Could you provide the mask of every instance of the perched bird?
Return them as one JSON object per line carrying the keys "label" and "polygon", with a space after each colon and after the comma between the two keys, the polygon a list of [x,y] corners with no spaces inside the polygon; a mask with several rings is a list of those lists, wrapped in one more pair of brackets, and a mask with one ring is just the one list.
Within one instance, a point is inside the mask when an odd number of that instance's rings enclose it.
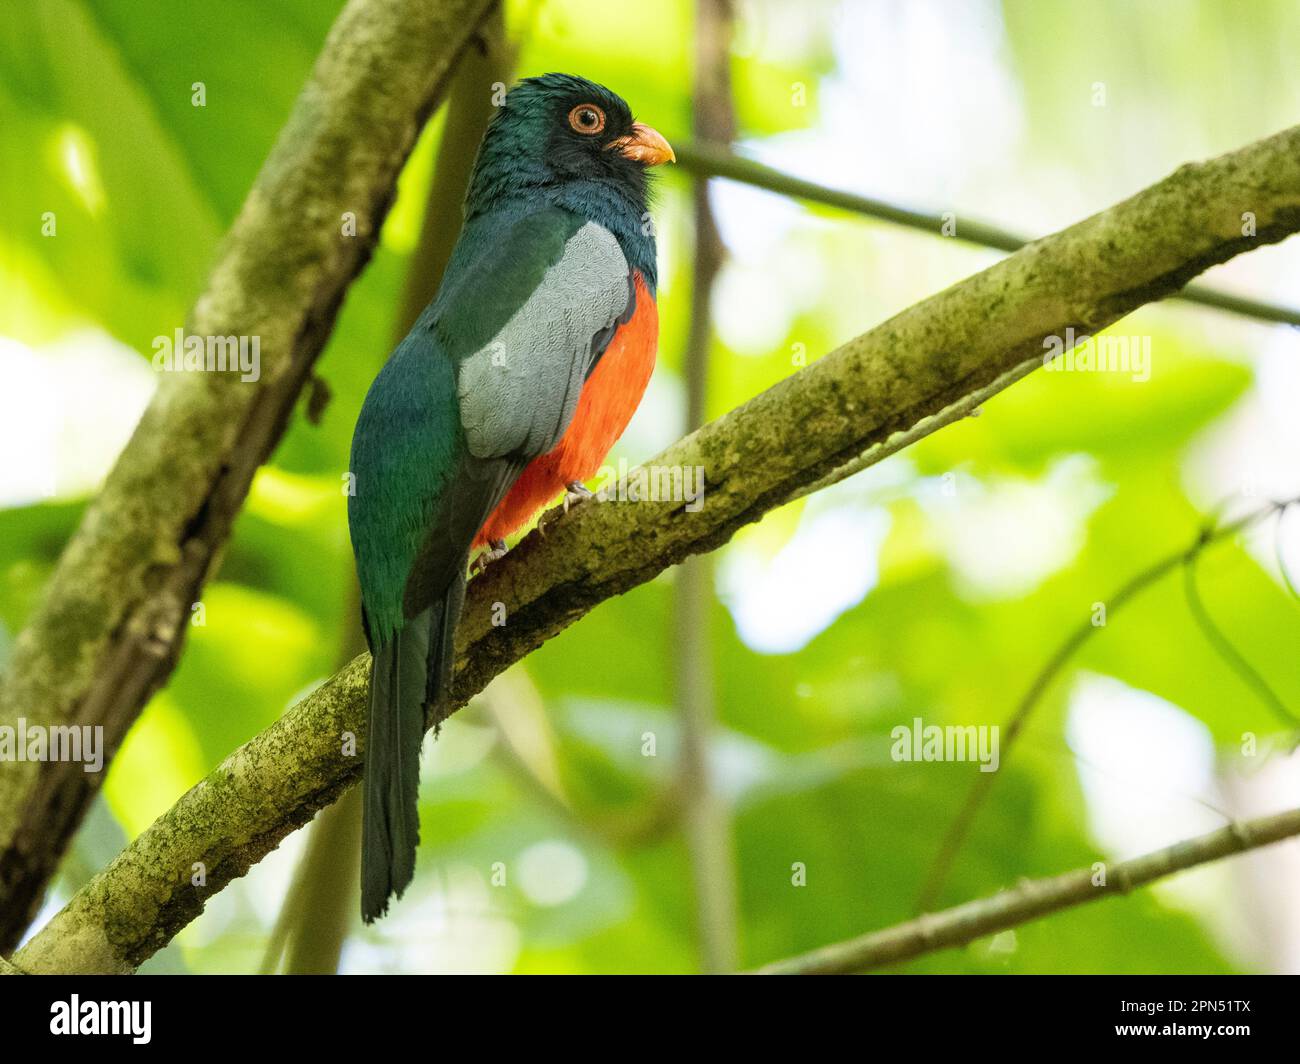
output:
{"label": "perched bird", "polygon": [[349,523],[362,593],[363,623],[373,657],[364,783],[362,915],[370,923],[412,879],[418,836],[418,758],[428,713],[440,721],[445,711],[470,552],[481,546],[491,558],[504,551],[504,539],[562,491],[576,490],[594,474],[632,416],[649,382],[657,346],[656,247],[647,209],[647,167],[676,159],[667,141],[656,130],[634,121],[626,102],[609,89],[573,75],[549,74],[523,81],[508,93],[484,135],[467,193],[464,224],[436,297],[392,354],[368,391],[355,431],[350,459],[355,489],[349,500]]}

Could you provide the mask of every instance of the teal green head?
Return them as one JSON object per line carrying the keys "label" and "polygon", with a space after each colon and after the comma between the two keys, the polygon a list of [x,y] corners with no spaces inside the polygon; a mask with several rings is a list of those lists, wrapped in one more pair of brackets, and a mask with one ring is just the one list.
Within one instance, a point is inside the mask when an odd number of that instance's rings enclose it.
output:
{"label": "teal green head", "polygon": [[654,239],[648,211],[648,168],[676,159],[670,145],[656,130],[635,120],[627,102],[611,89],[574,75],[551,73],[521,81],[506,96],[486,131],[474,169],[466,204],[467,221],[490,211],[534,208],[545,203],[561,206],[606,226],[619,238],[631,262],[654,282]]}

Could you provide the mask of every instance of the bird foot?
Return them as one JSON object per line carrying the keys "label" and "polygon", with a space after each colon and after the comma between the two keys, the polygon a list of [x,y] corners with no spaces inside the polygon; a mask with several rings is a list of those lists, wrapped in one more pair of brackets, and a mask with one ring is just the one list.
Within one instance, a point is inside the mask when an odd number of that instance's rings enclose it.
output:
{"label": "bird foot", "polygon": [[593,493],[581,482],[575,481],[566,485],[566,493],[563,502],[563,511],[567,513],[571,505],[593,497]]}
{"label": "bird foot", "polygon": [[490,541],[488,548],[483,551],[475,558],[470,567],[470,575],[476,575],[484,570],[490,564],[505,556],[509,552],[504,539]]}
{"label": "bird foot", "polygon": [[580,482],[576,481],[566,485],[566,493],[560,506],[555,507],[544,513],[538,520],[537,528],[540,535],[545,536],[547,526],[563,514],[567,514],[573,505],[593,497],[593,493]]}

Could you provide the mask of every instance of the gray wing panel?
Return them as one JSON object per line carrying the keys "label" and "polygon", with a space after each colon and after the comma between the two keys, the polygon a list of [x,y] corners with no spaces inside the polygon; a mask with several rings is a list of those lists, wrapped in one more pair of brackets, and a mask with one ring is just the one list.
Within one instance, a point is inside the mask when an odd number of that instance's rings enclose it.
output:
{"label": "gray wing panel", "polygon": [[525,302],[487,344],[462,360],[457,383],[461,420],[470,453],[481,460],[512,455],[530,458],[548,451],[560,440],[572,417],[586,376],[599,354],[597,338],[608,336],[633,299],[629,281],[629,267],[614,236],[602,226],[587,221],[567,240],[562,256],[550,266]]}

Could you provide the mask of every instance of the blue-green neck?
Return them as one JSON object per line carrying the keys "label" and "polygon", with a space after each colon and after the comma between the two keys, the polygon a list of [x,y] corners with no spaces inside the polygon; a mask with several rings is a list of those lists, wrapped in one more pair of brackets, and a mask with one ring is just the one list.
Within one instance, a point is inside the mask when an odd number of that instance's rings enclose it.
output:
{"label": "blue-green neck", "polygon": [[466,204],[466,227],[477,218],[490,213],[523,214],[551,206],[557,206],[604,226],[618,241],[630,266],[641,273],[653,294],[657,288],[657,259],[654,232],[646,202],[645,180],[636,188],[626,181],[603,177],[570,177],[558,182],[547,169],[533,169],[520,160],[488,160],[481,154],[472,177]]}

